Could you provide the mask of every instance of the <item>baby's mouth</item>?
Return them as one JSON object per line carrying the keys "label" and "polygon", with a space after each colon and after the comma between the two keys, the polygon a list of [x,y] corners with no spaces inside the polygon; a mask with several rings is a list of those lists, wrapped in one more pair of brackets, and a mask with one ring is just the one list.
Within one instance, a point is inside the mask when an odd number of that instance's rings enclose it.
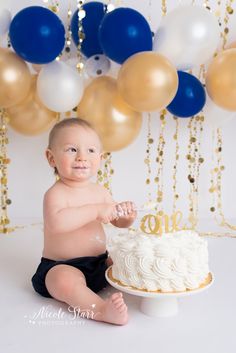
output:
{"label": "baby's mouth", "polygon": [[73,169],[84,170],[90,169],[88,167],[84,166],[76,166],[74,167],[73,168]]}

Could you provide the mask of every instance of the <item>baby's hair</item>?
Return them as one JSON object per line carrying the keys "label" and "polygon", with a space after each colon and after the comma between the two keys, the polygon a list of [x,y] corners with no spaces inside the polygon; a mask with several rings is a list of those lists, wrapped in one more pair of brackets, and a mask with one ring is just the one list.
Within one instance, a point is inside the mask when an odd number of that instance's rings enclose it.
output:
{"label": "baby's hair", "polygon": [[66,127],[77,126],[88,128],[96,132],[94,128],[89,122],[78,117],[74,118],[66,118],[55,124],[51,130],[49,134],[49,139],[48,146],[49,150],[51,148],[56,136],[59,131],[60,130]]}

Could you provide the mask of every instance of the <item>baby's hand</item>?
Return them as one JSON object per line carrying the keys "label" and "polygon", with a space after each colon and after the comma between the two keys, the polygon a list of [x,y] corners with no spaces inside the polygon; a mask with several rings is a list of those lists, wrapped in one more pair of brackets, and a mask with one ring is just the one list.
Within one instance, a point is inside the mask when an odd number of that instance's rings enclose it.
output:
{"label": "baby's hand", "polygon": [[111,222],[115,219],[117,219],[117,213],[116,204],[114,203],[103,203],[97,205],[98,208],[97,213],[98,211],[97,220],[99,221],[106,224]]}
{"label": "baby's hand", "polygon": [[134,203],[130,201],[124,201],[126,202],[122,202],[116,205],[116,208],[119,218],[123,218],[131,220],[136,218],[137,214],[136,209],[136,207]]}

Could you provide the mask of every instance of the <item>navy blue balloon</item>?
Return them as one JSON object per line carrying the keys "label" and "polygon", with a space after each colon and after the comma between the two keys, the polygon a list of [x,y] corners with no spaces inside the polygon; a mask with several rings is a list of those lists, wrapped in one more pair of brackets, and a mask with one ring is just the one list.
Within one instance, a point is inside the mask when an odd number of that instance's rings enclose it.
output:
{"label": "navy blue balloon", "polygon": [[[86,13],[86,16],[81,20],[82,24],[83,30],[85,37],[82,43],[81,48],[82,53],[87,57],[92,56],[96,54],[102,54],[103,52],[99,42],[98,35],[98,30],[101,22],[106,12],[106,5],[100,2],[90,2],[83,5],[83,9]],[[77,47],[79,39],[78,36],[78,9],[72,16],[71,24],[72,38]]]}
{"label": "navy blue balloon", "polygon": [[205,104],[206,100],[206,94],[203,86],[199,80],[194,76],[186,72],[178,71],[179,82],[178,89],[176,95],[172,101],[167,107],[167,110],[174,115],[178,117],[188,118],[193,116],[201,111]]}
{"label": "navy blue balloon", "polygon": [[38,6],[32,6],[23,9],[15,15],[10,25],[9,33],[12,46],[17,54],[26,61],[37,64],[45,64],[52,61],[60,54],[64,47],[65,41],[65,29],[63,24],[56,14],[46,8]]}
{"label": "navy blue balloon", "polygon": [[106,14],[101,23],[99,31],[99,38],[101,46],[104,52],[109,58],[118,63],[121,64],[129,57],[134,54],[139,52],[152,50],[152,33],[149,25],[144,16],[137,11],[130,8],[118,8]]}

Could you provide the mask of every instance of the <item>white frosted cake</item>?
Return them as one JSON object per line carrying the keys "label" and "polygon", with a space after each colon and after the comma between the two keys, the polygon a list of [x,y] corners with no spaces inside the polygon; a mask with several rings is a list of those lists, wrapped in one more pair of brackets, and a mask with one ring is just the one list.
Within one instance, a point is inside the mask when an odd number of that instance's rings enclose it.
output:
{"label": "white frosted cake", "polygon": [[109,274],[110,278],[122,285],[145,291],[174,292],[178,292],[196,289],[209,283],[208,248],[207,241],[199,237],[197,233],[193,231],[184,230],[179,232],[164,234],[160,236],[148,235],[141,233],[132,234],[130,233],[114,235],[110,239],[108,250],[113,261],[112,269]]}

